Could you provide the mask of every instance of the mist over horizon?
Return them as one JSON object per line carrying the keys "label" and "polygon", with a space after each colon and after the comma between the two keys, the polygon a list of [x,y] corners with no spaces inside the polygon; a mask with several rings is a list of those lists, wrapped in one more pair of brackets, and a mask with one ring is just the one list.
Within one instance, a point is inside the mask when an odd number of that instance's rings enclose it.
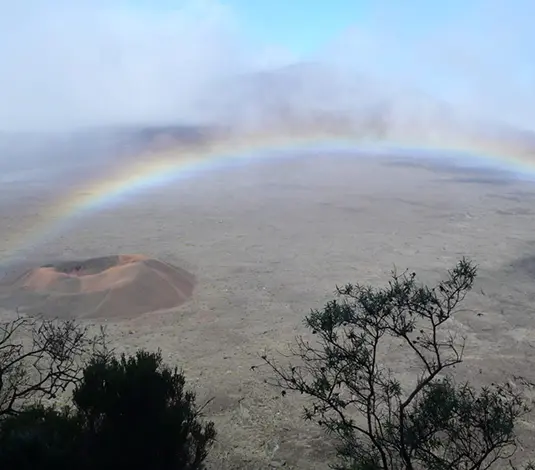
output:
{"label": "mist over horizon", "polygon": [[[486,121],[535,132],[535,34],[527,18],[535,10],[527,1],[473,0],[457,11],[437,11],[432,18],[425,3],[417,1],[405,9],[396,2],[377,2],[367,20],[342,31],[321,47],[299,56],[290,45],[250,38],[246,20],[230,2],[213,0],[176,2],[170,5],[151,8],[146,2],[80,0],[76,2],[27,0],[14,4],[1,0],[0,27],[0,134],[25,133],[71,132],[82,129],[182,125],[223,125],[238,128],[286,127],[288,121],[307,124],[319,117],[335,126],[350,122],[352,126],[383,126],[376,134],[402,133],[409,129],[422,135],[466,129],[470,122]],[[408,21],[412,12],[422,17]],[[415,29],[416,20],[423,24]]]}
{"label": "mist over horizon", "polygon": [[[117,460],[116,470],[240,470],[411,469],[535,470],[535,21],[535,0],[62,0],[0,0],[0,470],[106,469]],[[105,370],[94,362],[108,352],[141,369]],[[138,380],[157,380],[154,394],[146,387],[137,394]],[[153,351],[162,362],[155,370],[145,358]]]}

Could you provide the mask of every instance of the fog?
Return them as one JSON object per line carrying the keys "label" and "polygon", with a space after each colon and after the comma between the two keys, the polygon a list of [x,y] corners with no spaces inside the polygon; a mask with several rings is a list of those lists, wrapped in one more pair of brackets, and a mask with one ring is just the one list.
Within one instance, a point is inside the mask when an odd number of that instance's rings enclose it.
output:
{"label": "fog", "polygon": [[477,0],[445,2],[441,3],[416,1],[404,3],[379,1],[372,19],[363,28],[348,30],[329,49],[329,54],[339,63],[351,63],[359,70],[382,79],[400,90],[413,87],[443,100],[458,111],[503,121],[516,126],[535,129],[535,31],[530,23],[535,14],[535,4],[527,0]]}
{"label": "fog", "polygon": [[15,6],[4,2],[0,23],[0,104],[0,128],[7,130],[60,130],[91,126],[168,123],[172,121],[196,119],[195,99],[215,80],[241,69],[244,65],[240,44],[223,9],[195,4],[176,12],[152,13],[147,10],[127,6],[125,2],[80,1],[71,3],[55,1],[24,0]]}
{"label": "fog", "polygon": [[535,129],[535,31],[529,23],[535,12],[527,0],[465,2],[462,7],[432,6],[418,0],[404,6],[386,0],[377,2],[370,20],[341,34],[307,57],[294,57],[291,50],[247,38],[240,13],[215,0],[182,2],[180,9],[148,8],[148,2],[85,0],[71,2],[56,0],[0,1],[0,132],[68,131],[89,127],[207,123],[257,127],[276,124],[276,120],[306,120],[314,113],[361,122],[382,121],[378,134],[418,128],[420,133],[439,132],[442,127],[464,128],[474,118],[506,123],[520,128]]}

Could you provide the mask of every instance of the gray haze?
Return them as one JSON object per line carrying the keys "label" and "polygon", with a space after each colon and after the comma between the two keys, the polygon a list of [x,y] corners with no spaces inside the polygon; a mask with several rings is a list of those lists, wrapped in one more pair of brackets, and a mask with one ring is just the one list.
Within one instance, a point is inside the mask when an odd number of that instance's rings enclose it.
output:
{"label": "gray haze", "polygon": [[[216,1],[186,2],[183,8],[171,12],[134,8],[123,1],[83,0],[70,2],[58,0],[21,0],[17,2],[0,1],[0,131],[62,131],[85,127],[119,125],[150,125],[230,121],[234,123],[263,125],[286,113],[298,119],[313,112],[344,115],[362,120],[388,111],[382,125],[422,125],[421,133],[438,130],[454,121],[463,128],[467,116],[481,116],[528,128],[535,128],[534,32],[530,20],[535,9],[527,1],[513,0],[507,2],[496,0],[467,2],[464,16],[445,21],[441,28],[428,31],[425,37],[411,35],[402,11],[391,2],[377,2],[375,20],[364,28],[349,30],[312,57],[295,58],[296,63],[280,72],[278,67],[289,65],[288,53],[274,54],[272,45],[253,46],[244,34],[237,13]],[[422,19],[413,21],[425,21],[425,7],[422,3]]]}

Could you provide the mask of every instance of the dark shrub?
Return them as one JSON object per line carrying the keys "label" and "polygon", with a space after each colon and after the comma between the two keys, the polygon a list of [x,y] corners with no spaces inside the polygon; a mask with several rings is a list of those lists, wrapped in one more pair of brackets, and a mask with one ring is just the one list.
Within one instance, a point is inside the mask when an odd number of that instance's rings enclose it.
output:
{"label": "dark shrub", "polygon": [[182,374],[163,365],[161,355],[140,351],[132,357],[95,358],[84,371],[82,381],[73,394],[73,401],[77,411],[84,419],[93,468],[106,469],[117,469],[118,465],[126,469],[181,470],[200,469],[215,435],[213,423],[202,424],[199,420],[199,411],[196,406],[194,393],[185,389],[185,378]]}
{"label": "dark shrub", "polygon": [[73,403],[70,409],[58,410],[41,406],[26,408],[16,415],[4,418],[0,423],[0,469],[19,470],[64,470],[78,469],[83,470],[200,470],[215,436],[213,423],[202,423],[193,392],[185,390],[185,379],[183,374],[164,365],[160,354],[139,351],[132,357],[97,356],[90,361],[73,393]]}
{"label": "dark shrub", "polygon": [[59,411],[52,408],[46,408],[40,405],[30,407],[20,413],[3,419],[0,428],[0,469],[19,470],[69,470],[78,467],[78,462],[81,455],[80,445],[83,429],[83,422],[66,410]]}

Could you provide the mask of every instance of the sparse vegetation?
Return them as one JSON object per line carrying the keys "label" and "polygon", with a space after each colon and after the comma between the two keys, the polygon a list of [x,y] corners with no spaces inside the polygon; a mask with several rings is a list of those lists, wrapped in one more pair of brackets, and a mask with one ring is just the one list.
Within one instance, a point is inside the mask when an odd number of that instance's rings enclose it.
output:
{"label": "sparse vegetation", "polygon": [[[508,382],[477,389],[470,384],[457,382],[452,369],[463,361],[465,338],[455,332],[452,321],[473,285],[478,270],[473,263],[463,258],[438,285],[430,287],[418,282],[415,273],[395,273],[383,289],[353,283],[337,289],[338,297],[306,317],[305,324],[317,341],[299,337],[291,352],[295,363],[283,364],[267,355],[262,357],[273,375],[272,383],[285,393],[296,390],[309,399],[304,419],[317,421],[337,441],[337,462],[331,467],[338,470],[479,470],[509,467],[518,445],[516,425],[529,410],[520,391]],[[95,337],[77,323],[19,317],[0,326],[0,468],[23,470],[97,470],[201,470],[217,434],[213,423],[202,419],[203,406],[197,406],[195,393],[186,389],[185,375],[163,363],[162,354],[138,350],[132,357],[108,351],[103,330]],[[403,347],[420,368],[415,381],[402,381],[388,356],[390,347]],[[72,387],[69,404],[60,407],[54,399],[69,392]]]}
{"label": "sparse vegetation", "polygon": [[185,470],[200,469],[215,438],[215,430],[212,422],[202,423],[200,419],[202,408],[197,406],[195,394],[185,388],[185,378],[182,373],[163,364],[161,353],[151,353],[141,350],[131,357],[96,357],[84,371],[83,380],[73,393],[73,400],[76,413],[83,421],[85,434],[86,448],[90,449],[90,468],[117,469],[116,462],[121,461],[124,469]]}
{"label": "sparse vegetation", "polygon": [[[160,353],[151,353],[141,350],[131,357],[123,355],[119,358],[103,349],[95,352],[83,368],[79,368],[79,355],[87,353],[87,331],[71,323],[39,323],[23,319],[6,328],[0,352],[7,351],[1,358],[4,365],[4,388],[0,420],[0,468],[23,470],[110,469],[147,470],[197,470],[202,468],[209,449],[215,438],[213,422],[203,423],[200,418],[202,409],[197,407],[194,392],[185,390],[185,376],[177,370],[164,365]],[[72,403],[60,409],[41,401],[41,397],[54,398],[57,393],[64,391],[67,385],[73,385]],[[19,329],[31,325],[33,344],[26,352],[22,343],[14,341],[13,332]]]}
{"label": "sparse vegetation", "polygon": [[102,353],[105,349],[105,337],[103,329],[96,335],[91,335],[89,329],[72,321],[59,321],[28,317],[22,315],[12,320],[0,323],[0,419],[4,416],[17,414],[24,405],[30,403],[34,404],[44,399],[53,399],[73,385],[80,379],[82,370],[87,360],[96,352]]}
{"label": "sparse vegetation", "polygon": [[[305,410],[305,419],[315,420],[329,433],[337,438],[339,462],[333,467],[340,470],[477,470],[493,468],[501,462],[503,467],[515,452],[518,443],[515,427],[519,419],[528,411],[521,394],[508,384],[490,386],[477,390],[469,384],[456,382],[451,372],[454,367],[463,361],[464,339],[452,332],[451,321],[468,292],[472,289],[477,270],[473,262],[463,259],[448,274],[448,278],[432,288],[418,283],[414,273],[393,274],[390,283],[383,288],[352,284],[337,289],[338,298],[327,303],[323,310],[314,310],[305,320],[306,327],[318,338],[316,343],[300,337],[291,352],[296,363],[282,364],[270,357],[262,356],[274,375],[273,384],[285,391],[297,391],[311,399]],[[401,344],[420,366],[420,374],[412,384],[404,386],[393,368],[388,365],[387,346]]]}

